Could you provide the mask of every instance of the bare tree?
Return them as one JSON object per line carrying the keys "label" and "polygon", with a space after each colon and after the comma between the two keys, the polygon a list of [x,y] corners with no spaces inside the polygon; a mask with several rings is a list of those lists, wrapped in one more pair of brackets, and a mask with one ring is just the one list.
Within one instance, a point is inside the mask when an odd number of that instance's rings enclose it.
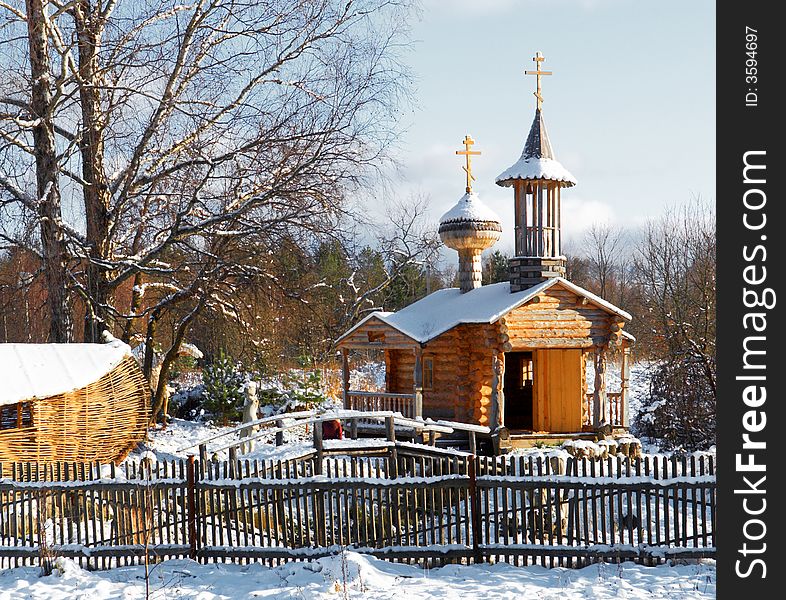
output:
{"label": "bare tree", "polygon": [[397,202],[388,207],[386,224],[379,228],[376,242],[376,246],[385,264],[384,276],[376,283],[363,289],[354,283],[355,270],[347,282],[352,292],[344,303],[342,319],[337,324],[337,332],[343,331],[361,316],[375,310],[380,310],[385,308],[378,304],[381,293],[400,277],[408,267],[425,267],[433,263],[441,244],[435,227],[427,222],[424,217],[428,201],[427,197],[415,196],[404,202]]}
{"label": "bare tree", "polygon": [[716,246],[714,212],[710,205],[697,199],[692,204],[678,210],[671,209],[662,217],[649,223],[644,236],[637,249],[635,266],[646,314],[641,317],[647,320],[655,341],[665,356],[689,356],[701,364],[711,387],[715,390],[715,369],[716,269],[715,258]]}
{"label": "bare tree", "polygon": [[621,305],[624,300],[622,291],[620,287],[624,281],[627,264],[624,256],[628,250],[627,239],[622,229],[607,223],[594,223],[586,233],[584,241],[584,253],[587,258],[590,269],[590,276],[594,283],[595,290],[601,296]]}
{"label": "bare tree", "polygon": [[716,353],[716,233],[713,206],[696,198],[693,203],[683,208],[669,210],[664,217],[649,223],[635,255],[635,269],[642,302],[641,316],[646,332],[644,339],[662,361],[653,378],[651,398],[645,405],[644,417],[639,426],[677,444],[699,447],[714,443],[714,415],[717,392]]}
{"label": "bare tree", "polygon": [[[29,88],[26,98],[4,98],[0,117],[14,125],[0,129],[0,138],[3,142],[3,150],[16,149],[31,156],[34,164],[35,185],[23,186],[18,184],[0,167],[0,187],[6,196],[0,198],[0,204],[6,204],[9,198],[20,204],[20,209],[34,215],[38,224],[40,247],[33,248],[39,256],[48,291],[47,302],[49,309],[49,340],[55,342],[67,342],[72,340],[72,326],[67,287],[67,250],[62,228],[61,197],[58,168],[58,151],[55,136],[55,117],[58,100],[54,91],[49,42],[51,32],[47,15],[47,2],[43,0],[26,0],[24,9],[8,7],[9,13],[26,24],[27,53],[29,69]],[[0,240],[13,243],[20,240],[0,230]],[[22,135],[20,130],[26,130],[30,135]]]}
{"label": "bare tree", "polygon": [[[41,226],[41,237],[27,246],[60,259],[61,271],[47,268],[47,277],[67,273],[68,281],[47,281],[50,304],[75,293],[85,308],[84,340],[98,341],[103,328],[119,330],[127,341],[140,328],[155,339],[157,325],[170,312],[182,314],[181,334],[187,330],[193,310],[232,310],[232,294],[220,292],[239,277],[261,276],[250,263],[231,268],[232,256],[243,255],[242,244],[253,239],[255,251],[274,251],[284,232],[299,229],[316,234],[329,231],[345,216],[344,198],[383,160],[396,128],[395,109],[406,93],[406,75],[397,60],[410,3],[396,0],[221,0],[113,2],[78,0],[66,4],[29,0],[37,11],[29,14],[8,3],[0,3],[2,66],[15,75],[0,84],[0,128],[4,165],[0,171],[5,219],[1,232],[6,247],[23,247],[23,230],[31,221]],[[31,200],[28,166],[40,156],[45,161],[36,201]],[[38,83],[51,81],[53,90],[43,120],[39,119]],[[52,312],[52,327],[68,329],[68,313]],[[69,202],[57,215],[56,182]],[[36,60],[25,61],[27,41],[38,44]],[[164,294],[143,296],[157,286]],[[65,246],[73,259],[67,264]]]}

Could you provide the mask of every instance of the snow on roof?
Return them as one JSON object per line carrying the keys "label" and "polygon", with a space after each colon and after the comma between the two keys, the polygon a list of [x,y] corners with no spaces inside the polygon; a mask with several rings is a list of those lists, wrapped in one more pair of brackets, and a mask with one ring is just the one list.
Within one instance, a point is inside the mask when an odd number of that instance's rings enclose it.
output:
{"label": "snow on roof", "polygon": [[556,160],[545,158],[536,158],[526,159],[522,157],[517,162],[502,173],[495,180],[498,185],[511,187],[513,180],[521,179],[542,179],[563,182],[571,186],[576,185],[577,181],[571,173]]}
{"label": "snow on roof", "polygon": [[126,357],[131,355],[131,348],[120,340],[114,340],[110,343],[100,344],[0,344],[0,363],[3,373],[3,381],[0,387],[0,405],[14,404],[18,402],[33,399],[41,399],[73,391],[96,381],[116,367]]}
{"label": "snow on roof", "polygon": [[481,323],[486,324],[494,322],[512,310],[524,304],[541,292],[558,283],[610,313],[618,315],[626,320],[632,320],[631,315],[592,293],[560,277],[556,277],[519,292],[511,293],[509,281],[483,286],[462,294],[458,288],[451,288],[439,290],[394,313],[375,312],[370,314],[342,336],[339,341],[373,317],[377,318],[419,343],[425,343],[460,324]]}
{"label": "snow on roof", "polygon": [[503,186],[511,186],[513,180],[528,179],[543,179],[562,182],[568,187],[576,185],[576,179],[556,159],[550,143],[541,111],[537,108],[536,113],[521,156],[517,162],[506,170],[496,178],[496,184]]}
{"label": "snow on roof", "polygon": [[464,194],[457,204],[444,214],[440,219],[440,224],[466,221],[490,221],[498,223],[500,222],[499,218],[494,211],[481,201],[478,195],[474,191]]}

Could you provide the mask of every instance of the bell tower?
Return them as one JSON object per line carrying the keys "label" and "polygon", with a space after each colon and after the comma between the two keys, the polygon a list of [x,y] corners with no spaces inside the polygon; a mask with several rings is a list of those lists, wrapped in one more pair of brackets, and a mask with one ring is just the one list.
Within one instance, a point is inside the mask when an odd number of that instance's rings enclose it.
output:
{"label": "bell tower", "polygon": [[552,277],[566,276],[566,261],[561,250],[561,189],[576,185],[576,180],[555,158],[547,132],[543,116],[542,76],[551,75],[552,71],[544,71],[540,68],[544,58],[538,51],[533,59],[536,65],[536,71],[525,71],[525,75],[536,75],[536,90],[534,94],[537,100],[535,115],[520,159],[496,178],[497,185],[514,188],[515,216],[515,255],[509,262],[511,292],[521,291],[538,284]]}

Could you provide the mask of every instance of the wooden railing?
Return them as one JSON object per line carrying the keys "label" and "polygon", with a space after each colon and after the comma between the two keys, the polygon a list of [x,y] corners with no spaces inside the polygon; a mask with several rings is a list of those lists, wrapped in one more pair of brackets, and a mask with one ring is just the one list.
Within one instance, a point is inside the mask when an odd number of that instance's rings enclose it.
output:
{"label": "wooden railing", "polygon": [[[607,410],[606,421],[613,427],[625,427],[624,414],[625,409],[622,392],[606,392],[607,404]],[[582,425],[589,426],[593,426],[594,406],[594,395],[592,391],[584,395],[582,406]]]}
{"label": "wooden railing", "polygon": [[378,392],[356,391],[347,391],[345,401],[345,408],[352,410],[365,411],[384,411],[397,412],[408,418],[415,418],[423,415],[417,414],[416,399],[416,394],[409,394]]}

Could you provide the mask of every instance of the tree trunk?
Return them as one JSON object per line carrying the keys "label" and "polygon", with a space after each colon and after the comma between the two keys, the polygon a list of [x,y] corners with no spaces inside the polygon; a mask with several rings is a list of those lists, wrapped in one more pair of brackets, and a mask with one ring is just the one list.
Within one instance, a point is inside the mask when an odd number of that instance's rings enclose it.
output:
{"label": "tree trunk", "polygon": [[182,344],[194,318],[197,316],[204,305],[205,301],[204,296],[194,309],[181,319],[177,327],[173,341],[162,361],[154,397],[150,423],[152,426],[155,422],[160,414],[166,423],[166,419],[168,407],[168,392],[166,388],[169,373],[171,367],[178,355]]}
{"label": "tree trunk", "polygon": [[26,5],[32,86],[31,101],[31,111],[38,122],[33,129],[33,140],[35,153],[37,202],[43,258],[43,268],[46,281],[50,323],[49,342],[64,343],[72,341],[72,321],[68,296],[67,249],[61,225],[61,200],[58,178],[57,152],[54,133],[53,101],[50,86],[51,79],[48,52],[47,30],[44,15],[47,0],[27,0]]}
{"label": "tree trunk", "polygon": [[105,173],[103,161],[103,143],[104,121],[100,104],[100,91],[102,83],[98,62],[98,50],[101,44],[102,21],[98,10],[91,7],[90,0],[78,0],[73,11],[76,28],[80,84],[79,88],[82,126],[79,147],[82,160],[83,193],[86,221],[86,234],[90,249],[90,262],[86,269],[87,288],[92,310],[86,311],[85,330],[85,341],[98,341],[103,330],[112,327],[107,307],[111,305],[113,293],[109,283],[110,274],[100,263],[111,256],[109,207],[111,203],[111,194]]}

